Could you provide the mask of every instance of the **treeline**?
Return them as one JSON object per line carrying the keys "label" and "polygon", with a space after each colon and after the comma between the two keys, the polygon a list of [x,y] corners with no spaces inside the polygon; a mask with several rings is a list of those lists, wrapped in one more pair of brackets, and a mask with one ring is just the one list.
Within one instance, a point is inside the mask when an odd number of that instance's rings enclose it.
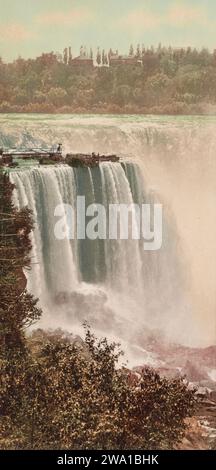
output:
{"label": "treeline", "polygon": [[[216,52],[210,53],[206,48],[200,51],[191,48],[183,49],[175,49],[162,47],[146,49],[139,46],[131,46],[128,57],[141,58],[142,63],[132,64],[109,65],[109,56],[114,51],[105,52],[98,49],[95,62],[98,66],[89,66],[83,61],[73,66],[71,50],[66,48],[63,55],[51,53],[43,54],[35,59],[26,60],[19,58],[12,63],[7,64],[0,60],[0,112],[12,112],[83,113],[87,112],[110,113],[166,113],[171,114],[186,113],[204,113],[215,109],[216,101]],[[94,54],[82,48],[81,52],[82,58]]]}

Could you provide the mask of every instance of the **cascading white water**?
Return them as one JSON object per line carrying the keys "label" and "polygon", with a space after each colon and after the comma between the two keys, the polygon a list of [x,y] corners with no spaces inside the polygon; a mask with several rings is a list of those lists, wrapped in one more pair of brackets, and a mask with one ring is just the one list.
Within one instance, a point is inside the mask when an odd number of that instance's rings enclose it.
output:
{"label": "cascading white water", "polygon": [[[40,300],[45,312],[42,321],[46,325],[68,327],[73,331],[74,325],[86,319],[104,332],[112,331],[117,336],[128,339],[139,336],[147,328],[163,330],[172,340],[194,345],[215,343],[215,288],[214,284],[215,224],[208,231],[207,222],[213,219],[214,210],[215,160],[214,155],[216,122],[211,118],[204,123],[198,118],[166,118],[66,116],[15,116],[11,118],[1,116],[0,145],[22,147],[41,146],[47,148],[57,141],[62,142],[65,151],[112,152],[127,156],[126,165],[114,164],[104,164],[94,171],[87,169],[82,172],[66,167],[33,168],[11,172],[11,179],[16,185],[15,202],[21,206],[27,204],[31,207],[36,223],[33,235],[32,270],[28,277],[29,287]],[[143,252],[141,245],[138,241],[79,241],[74,240],[57,241],[54,236],[54,207],[61,202],[73,204],[77,194],[86,196],[89,202],[99,202],[107,206],[113,202],[149,202],[155,199],[164,206],[163,235],[163,247],[157,252]],[[70,293],[70,302],[65,306],[57,306],[53,299],[62,291]]]}
{"label": "cascading white water", "polygon": [[[47,295],[47,289],[55,289],[57,285],[59,290],[70,290],[72,284],[76,286],[78,281],[77,272],[74,261],[73,252],[70,241],[65,238],[57,248],[54,232],[54,210],[57,204],[61,203],[68,198],[73,202],[73,175],[68,167],[64,167],[64,169],[51,169],[47,168],[27,170],[11,174],[11,181],[16,185],[15,201],[19,201],[19,208],[27,206],[32,210],[35,226],[32,238],[33,251],[32,256],[32,269],[28,277],[31,290],[41,298]],[[66,175],[70,172],[71,185],[68,189],[66,185],[67,180]]]}
{"label": "cascading white water", "polygon": [[83,194],[86,198],[86,203],[96,202],[103,203],[108,212],[109,203],[123,203],[128,204],[133,203],[133,197],[128,179],[121,164],[105,163],[98,169],[74,169],[67,166],[53,167],[43,167],[14,171],[10,173],[10,177],[15,186],[14,197],[15,204],[21,208],[27,205],[32,210],[35,223],[35,227],[32,237],[33,250],[32,255],[32,269],[29,278],[29,284],[33,292],[38,293],[40,298],[43,293],[51,297],[59,292],[70,292],[76,289],[79,283],[83,281],[94,283],[102,283],[108,285],[114,289],[136,289],[140,285],[141,267],[139,242],[135,240],[95,240],[97,241],[69,239],[59,240],[55,238],[54,229],[56,221],[54,214],[55,208],[60,204],[71,204],[75,209],[76,197]]}
{"label": "cascading white water", "polygon": [[[131,204],[135,202],[143,203],[148,198],[144,191],[144,182],[138,166],[130,162],[122,164],[118,163],[104,163],[98,168],[71,168],[67,166],[51,166],[14,171],[10,173],[11,180],[15,185],[15,202],[21,207],[28,205],[32,211],[35,221],[35,228],[32,238],[33,247],[32,256],[33,262],[31,271],[28,275],[29,287],[34,294],[39,297],[43,308],[52,312],[52,323],[73,328],[74,324],[89,318],[96,328],[103,329],[104,320],[106,328],[124,339],[136,336],[143,328],[143,334],[151,327],[167,330],[167,317],[172,327],[183,320],[182,312],[172,319],[169,303],[174,295],[178,296],[183,310],[183,296],[182,287],[167,288],[167,293],[163,292],[163,285],[169,285],[170,273],[164,271],[164,264],[171,255],[171,250],[151,255],[143,250],[143,241],[129,239],[123,240],[93,240],[57,240],[54,231],[56,220],[54,213],[56,206],[63,203],[70,204],[75,208],[77,196],[85,195],[87,205],[91,203],[103,203],[108,215],[109,204]],[[178,266],[175,266],[175,277],[179,280]],[[59,300],[63,296],[64,302],[58,307]],[[64,320],[61,313],[65,314]]]}

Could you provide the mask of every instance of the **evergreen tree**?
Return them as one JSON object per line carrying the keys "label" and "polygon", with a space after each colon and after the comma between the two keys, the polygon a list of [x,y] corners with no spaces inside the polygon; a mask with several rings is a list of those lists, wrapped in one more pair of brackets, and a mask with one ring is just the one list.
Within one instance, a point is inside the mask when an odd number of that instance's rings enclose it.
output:
{"label": "evergreen tree", "polygon": [[141,53],[140,44],[137,45],[136,53],[136,57],[139,58],[141,57]]}
{"label": "evergreen tree", "polygon": [[84,49],[83,45],[81,45],[80,50],[80,57],[83,57],[84,55]]}
{"label": "evergreen tree", "polygon": [[68,50],[66,47],[63,52],[63,61],[66,66],[68,63]]}
{"label": "evergreen tree", "polygon": [[107,65],[108,65],[108,57],[106,53],[104,59],[104,64]]}
{"label": "evergreen tree", "polygon": [[129,56],[133,57],[134,55],[134,48],[132,44],[130,46],[129,52]]}
{"label": "evergreen tree", "polygon": [[107,55],[104,49],[102,51],[102,65],[107,65],[108,64],[108,60]]}
{"label": "evergreen tree", "polygon": [[99,46],[97,49],[96,61],[99,67],[100,64],[101,66],[101,54]]}
{"label": "evergreen tree", "polygon": [[68,63],[70,66],[72,61],[72,56],[71,47],[69,47]]}

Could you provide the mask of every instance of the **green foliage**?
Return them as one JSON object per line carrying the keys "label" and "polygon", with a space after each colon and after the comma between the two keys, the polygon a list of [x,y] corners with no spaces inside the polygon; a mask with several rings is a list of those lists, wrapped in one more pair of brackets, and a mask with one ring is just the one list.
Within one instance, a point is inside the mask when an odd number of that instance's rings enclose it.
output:
{"label": "green foliage", "polygon": [[40,313],[36,306],[36,302],[30,294],[25,290],[26,280],[22,269],[30,267],[30,259],[29,254],[31,247],[29,235],[32,228],[32,223],[30,213],[26,208],[20,211],[16,210],[11,202],[13,186],[10,182],[8,176],[0,171],[0,294],[0,322],[1,326],[0,333],[2,347],[1,352],[2,357],[7,357],[13,350],[13,346],[16,348],[19,343],[21,348],[23,344],[23,338],[22,331],[24,327],[28,326],[39,317]]}
{"label": "green foliage", "polygon": [[59,106],[62,104],[64,104],[67,97],[67,92],[63,89],[59,87],[60,88],[51,88],[48,93],[48,98],[49,102],[55,105],[55,106]]}
{"label": "green foliage", "polygon": [[[71,49],[65,49],[62,57],[53,53],[43,54],[35,59],[24,60],[20,58],[10,64],[6,64],[0,61],[0,112],[83,112],[128,112],[128,110],[139,113],[156,112],[168,112],[172,114],[179,112],[192,113],[200,111],[200,105],[216,104],[216,52],[210,53],[206,48],[199,51],[190,48],[184,49],[165,48],[160,45],[156,49],[130,45],[129,56],[132,60],[136,58],[142,60],[142,65],[122,65],[108,67],[108,57],[114,53],[110,50],[108,56],[105,50],[98,48],[96,56],[96,67],[86,65],[74,66],[72,60]],[[87,57],[85,48],[81,47],[81,57]],[[90,55],[91,59],[93,55],[92,49]]]}
{"label": "green foliage", "polygon": [[106,339],[97,340],[87,326],[85,340],[74,343],[61,336],[35,332],[27,342],[31,352],[26,360],[24,367],[20,368],[19,382],[22,394],[17,386],[16,395],[12,394],[13,386],[7,384],[7,398],[10,397],[9,404],[5,404],[4,392],[3,399],[4,407],[10,411],[3,421],[10,419],[12,434],[8,437],[6,430],[2,437],[1,446],[9,448],[64,449],[138,449],[172,448],[183,436],[186,428],[184,419],[192,413],[194,405],[194,395],[180,379],[169,381],[147,367],[142,370],[139,377],[124,367],[117,367],[121,353],[117,344],[109,344]]}
{"label": "green foliage", "polygon": [[23,268],[28,268],[30,264],[29,254],[31,247],[29,236],[32,226],[30,214],[28,210],[17,211],[11,202],[13,187],[7,175],[1,171],[0,174],[0,341],[1,345],[0,356],[0,395],[2,428],[6,434],[11,432],[9,431],[13,417],[22,400],[22,380],[25,367],[25,362],[27,355],[27,351],[24,333],[24,329],[37,319],[40,315],[40,310],[36,307],[37,301],[25,290],[26,280],[23,272]]}

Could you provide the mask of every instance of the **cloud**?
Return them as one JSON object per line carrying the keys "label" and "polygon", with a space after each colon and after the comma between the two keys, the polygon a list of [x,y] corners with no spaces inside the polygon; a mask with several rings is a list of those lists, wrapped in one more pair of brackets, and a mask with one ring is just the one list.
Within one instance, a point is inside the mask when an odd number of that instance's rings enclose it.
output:
{"label": "cloud", "polygon": [[78,26],[81,24],[87,23],[91,21],[93,17],[92,12],[88,8],[84,7],[74,8],[66,12],[62,11],[54,11],[45,13],[37,17],[37,22],[42,25],[47,26]]}
{"label": "cloud", "polygon": [[140,27],[144,27],[146,29],[153,29],[157,27],[161,22],[161,17],[153,12],[145,10],[137,9],[130,12],[126,15],[116,22],[116,25],[124,29],[130,28],[135,29]]}
{"label": "cloud", "polygon": [[180,3],[176,3],[173,5],[171,5],[168,11],[167,18],[166,17],[167,21],[168,22],[172,25],[173,24],[176,26],[182,26],[195,23],[196,24],[203,25],[207,23],[208,22],[207,13],[204,7],[196,6],[195,7],[188,5]]}
{"label": "cloud", "polygon": [[23,25],[19,23],[8,23],[10,24],[0,25],[1,36],[1,40],[6,41],[16,41],[20,42],[25,41],[34,37],[34,35],[32,31],[31,31]]}
{"label": "cloud", "polygon": [[164,12],[160,14],[147,8],[138,9],[132,10],[124,16],[119,20],[115,21],[115,26],[124,29],[130,29],[134,30],[143,28],[144,29],[153,30],[161,26],[172,26],[181,28],[185,26],[192,25],[205,25],[209,23],[206,10],[204,7],[195,6],[193,7],[181,2],[176,2],[169,6]]}

